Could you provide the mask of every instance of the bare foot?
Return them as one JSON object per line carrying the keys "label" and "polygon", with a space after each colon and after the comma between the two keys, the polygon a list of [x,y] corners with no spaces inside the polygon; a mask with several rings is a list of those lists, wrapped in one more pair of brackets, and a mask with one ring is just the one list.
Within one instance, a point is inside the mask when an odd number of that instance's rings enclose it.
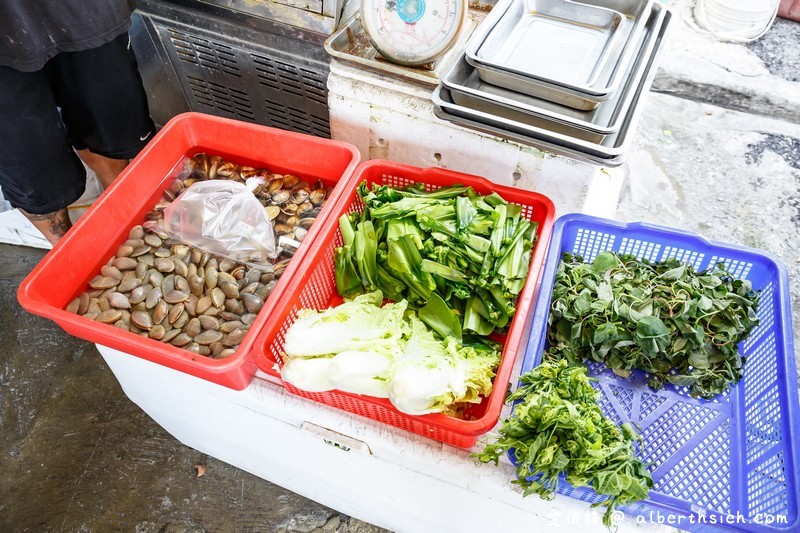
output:
{"label": "bare foot", "polygon": [[55,212],[46,214],[30,214],[21,209],[19,210],[44,236],[51,244],[55,245],[66,233],[71,227],[71,222],[66,208]]}

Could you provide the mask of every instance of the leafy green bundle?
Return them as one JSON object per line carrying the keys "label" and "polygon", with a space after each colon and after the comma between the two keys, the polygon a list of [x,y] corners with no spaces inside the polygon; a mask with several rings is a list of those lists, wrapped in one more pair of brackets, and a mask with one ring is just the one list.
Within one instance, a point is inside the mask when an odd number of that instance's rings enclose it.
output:
{"label": "leafy green bundle", "polygon": [[342,216],[339,221],[344,245],[337,249],[334,256],[336,286],[340,296],[351,297],[362,292],[381,290],[386,298],[393,300],[407,299],[411,308],[419,309],[419,318],[443,337],[451,336],[460,339],[465,329],[484,336],[505,329],[516,311],[516,297],[524,286],[536,237],[537,224],[524,219],[521,206],[509,203],[495,193],[485,196],[477,194],[472,188],[458,185],[426,192],[422,185],[399,189],[375,184],[371,189],[363,182],[357,190],[364,204],[363,212]]}
{"label": "leafy green bundle", "polygon": [[741,378],[744,361],[736,346],[759,323],[756,314],[758,298],[749,281],[733,279],[720,263],[713,270],[695,273],[691,266],[672,258],[656,264],[636,258],[602,251],[591,264],[583,263],[580,257],[565,254],[558,270],[552,296],[548,330],[549,352],[544,355],[548,358],[564,358],[573,363],[588,360],[602,362],[620,376],[627,377],[633,369],[641,369],[651,374],[650,386],[658,390],[664,382],[690,387],[691,396],[710,398],[725,391]]}
{"label": "leafy green bundle", "polygon": [[653,485],[651,476],[641,461],[636,458],[634,443],[641,439],[629,424],[617,425],[602,414],[597,399],[598,392],[592,387],[585,366],[570,366],[566,360],[544,362],[533,370],[521,376],[520,387],[507,398],[508,402],[519,401],[511,417],[504,419],[499,430],[500,437],[473,456],[480,461],[497,463],[501,454],[513,449],[518,479],[512,482],[524,488],[523,497],[534,493],[546,499],[554,497],[561,475],[574,487],[591,486],[598,494],[610,496],[598,504],[607,506],[603,519],[605,526],[611,526],[611,517],[615,507],[646,498]]}

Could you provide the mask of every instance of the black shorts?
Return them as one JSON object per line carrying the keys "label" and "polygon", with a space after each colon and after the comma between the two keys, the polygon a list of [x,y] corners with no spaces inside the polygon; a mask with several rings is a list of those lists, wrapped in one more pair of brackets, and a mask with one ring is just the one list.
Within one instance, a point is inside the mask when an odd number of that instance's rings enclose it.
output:
{"label": "black shorts", "polygon": [[83,165],[73,149],[88,149],[97,154],[116,159],[132,159],[154,135],[155,128],[149,114],[146,96],[128,35],[126,32],[110,42],[92,50],[61,53],[46,63],[41,71],[23,72],[0,66],[0,185],[4,197],[14,206],[33,214],[45,214],[67,207],[84,193],[86,174]]}

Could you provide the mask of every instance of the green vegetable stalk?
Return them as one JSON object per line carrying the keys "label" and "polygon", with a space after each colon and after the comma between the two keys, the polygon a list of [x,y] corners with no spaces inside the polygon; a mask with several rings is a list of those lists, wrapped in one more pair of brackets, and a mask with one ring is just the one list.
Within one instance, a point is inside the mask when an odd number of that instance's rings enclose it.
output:
{"label": "green vegetable stalk", "polygon": [[357,190],[365,206],[362,213],[342,217],[340,223],[344,245],[335,252],[335,274],[340,295],[351,297],[356,292],[355,277],[360,277],[363,292],[379,288],[390,299],[405,298],[414,309],[427,309],[428,323],[459,337],[465,331],[483,335],[504,331],[516,312],[516,300],[525,283],[536,238],[537,224],[522,217],[522,206],[508,203],[496,193],[483,197],[470,188],[458,185],[426,192],[421,184],[399,189],[362,183]]}
{"label": "green vegetable stalk", "polygon": [[520,378],[520,387],[507,398],[508,403],[518,402],[511,417],[503,420],[497,440],[472,456],[481,462],[498,464],[500,455],[513,449],[518,479],[512,482],[524,488],[523,496],[536,494],[545,499],[553,499],[562,476],[574,487],[590,486],[600,495],[609,497],[596,505],[607,506],[602,522],[610,528],[612,514],[616,507],[647,498],[649,489],[653,487],[651,475],[635,454],[635,444],[641,439],[629,424],[619,426],[603,415],[597,402],[598,392],[591,386],[586,366],[570,366],[566,360],[545,362]]}

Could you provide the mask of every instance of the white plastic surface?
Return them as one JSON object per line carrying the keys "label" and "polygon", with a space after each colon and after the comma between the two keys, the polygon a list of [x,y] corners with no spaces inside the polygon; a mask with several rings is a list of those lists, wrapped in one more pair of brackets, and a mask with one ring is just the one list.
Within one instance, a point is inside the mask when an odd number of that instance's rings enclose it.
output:
{"label": "white plastic surface", "polygon": [[[549,502],[534,496],[523,499],[520,492],[509,483],[515,473],[510,463],[477,466],[465,451],[291,395],[281,387],[257,376],[246,390],[235,391],[98,344],[98,349],[116,376],[127,396],[182,443],[346,514],[393,531],[413,533],[543,531],[553,532],[609,532],[601,522],[602,511],[562,495]],[[620,523],[619,532],[667,531],[665,527],[647,523],[638,526],[631,518]]]}

